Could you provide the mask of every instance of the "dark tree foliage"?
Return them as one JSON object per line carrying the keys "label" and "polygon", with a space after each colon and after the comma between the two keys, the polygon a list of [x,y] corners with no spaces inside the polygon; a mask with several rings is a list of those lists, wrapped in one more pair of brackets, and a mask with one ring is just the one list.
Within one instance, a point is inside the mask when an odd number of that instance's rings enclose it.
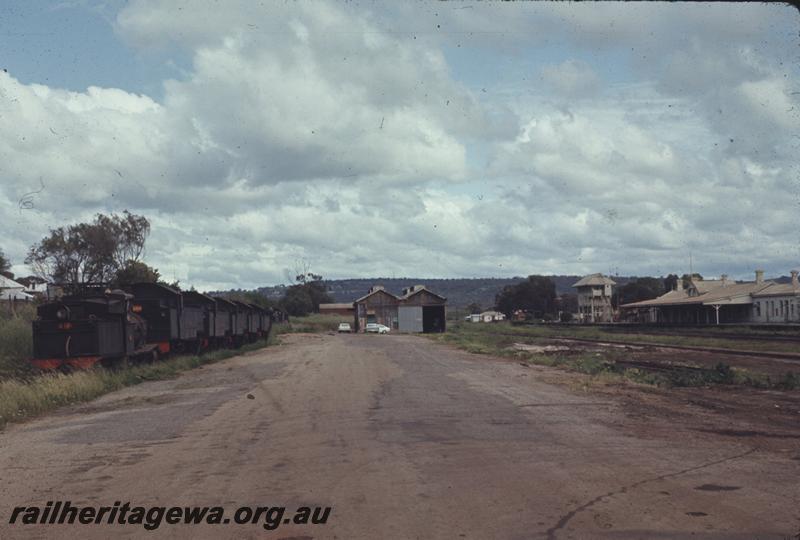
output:
{"label": "dark tree foliage", "polygon": [[141,283],[145,282],[152,283],[159,283],[160,275],[158,270],[140,261],[128,260],[126,264],[116,272],[114,282],[119,285],[129,285],[135,283]]}
{"label": "dark tree foliage", "polygon": [[664,277],[663,285],[665,292],[668,292],[676,289],[679,277],[675,274],[669,274],[665,279]]}
{"label": "dark tree foliage", "polygon": [[648,277],[640,277],[621,286],[614,292],[614,296],[612,303],[616,306],[624,304],[653,299],[664,294],[664,281],[658,278]]}
{"label": "dark tree foliage", "polygon": [[75,284],[94,282],[105,283],[113,281],[117,273],[131,261],[138,261],[144,249],[145,241],[150,231],[150,225],[145,217],[132,214],[125,210],[122,215],[112,214],[108,216],[101,214],[96,215],[94,221],[51,229],[50,234],[37,244],[31,247],[25,262],[30,265],[38,276],[54,282]]}
{"label": "dark tree foliage", "polygon": [[556,305],[556,290],[554,282],[546,276],[530,275],[525,281],[515,285],[506,286],[496,297],[496,309],[510,317],[515,310],[525,310],[533,313],[548,314],[554,313]]}
{"label": "dark tree foliage", "polygon": [[578,303],[578,299],[577,294],[573,293],[565,293],[558,297],[556,301],[557,310],[562,312],[569,313],[577,313],[579,308]]}
{"label": "dark tree foliage", "polygon": [[297,283],[287,288],[284,296],[278,303],[279,308],[294,316],[304,316],[310,313],[319,311],[319,305],[322,303],[331,303],[333,300],[329,293],[321,275],[308,272],[296,276]]}
{"label": "dark tree foliage", "polygon": [[691,274],[691,276],[687,273],[681,277],[683,284],[684,289],[687,289],[690,285],[690,280],[702,280],[703,276],[699,273],[695,273]]}
{"label": "dark tree foliage", "polygon": [[279,307],[292,316],[304,316],[314,311],[314,304],[307,290],[302,285],[295,285],[288,288],[285,295],[279,302]]}

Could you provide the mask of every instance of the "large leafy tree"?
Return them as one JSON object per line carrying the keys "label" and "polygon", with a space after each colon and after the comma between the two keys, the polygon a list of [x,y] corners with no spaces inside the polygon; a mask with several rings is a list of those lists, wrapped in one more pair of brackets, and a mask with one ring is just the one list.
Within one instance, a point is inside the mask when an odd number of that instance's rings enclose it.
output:
{"label": "large leafy tree", "polygon": [[160,275],[158,270],[149,266],[143,262],[134,260],[128,260],[125,265],[117,270],[114,281],[119,285],[127,285],[135,283],[141,283],[145,282],[152,283],[157,283],[160,279]]}
{"label": "large leafy tree", "polygon": [[516,310],[522,310],[542,314],[551,314],[555,312],[556,294],[555,283],[547,276],[530,275],[527,280],[517,284],[507,286],[496,296],[496,309],[509,316]]}
{"label": "large leafy tree", "polygon": [[321,275],[316,274],[309,272],[305,272],[296,275],[295,279],[296,283],[287,288],[284,296],[279,303],[279,307],[291,315],[296,316],[304,316],[310,313],[319,311],[319,305],[322,303],[329,303],[334,301],[327,291],[327,287]]}
{"label": "large leafy tree", "polygon": [[125,210],[122,215],[112,214],[108,215],[98,214],[92,222],[51,229],[50,234],[30,248],[26,261],[38,276],[57,283],[77,284],[94,282],[103,283],[114,281],[118,273],[132,263],[138,262],[143,252],[145,241],[150,231],[150,224],[145,217],[133,214]]}

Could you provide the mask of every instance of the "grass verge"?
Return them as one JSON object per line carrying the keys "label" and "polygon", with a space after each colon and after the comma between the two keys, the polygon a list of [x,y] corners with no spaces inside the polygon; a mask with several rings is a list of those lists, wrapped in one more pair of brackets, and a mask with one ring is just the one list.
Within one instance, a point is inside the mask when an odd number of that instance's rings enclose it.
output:
{"label": "grass verge", "polygon": [[625,365],[630,354],[614,349],[601,352],[548,352],[538,353],[512,349],[512,345],[524,338],[526,343],[548,344],[549,338],[565,336],[546,331],[495,324],[458,323],[450,326],[447,333],[428,335],[431,339],[451,344],[468,352],[514,358],[522,363],[541,365],[612,379],[625,379],[639,383],[663,387],[706,386],[714,384],[736,385],[784,390],[800,390],[800,374],[788,372],[777,380],[766,374],[758,373],[720,363],[712,368],[699,367],[691,365],[661,364],[662,369],[649,369]]}
{"label": "grass verge", "polygon": [[353,325],[352,318],[339,315],[310,314],[304,317],[292,317],[287,325],[284,325],[280,333],[322,333],[337,330],[339,323],[346,322]]}
{"label": "grass verge", "polygon": [[35,306],[31,304],[18,304],[13,315],[0,302],[0,381],[9,378],[25,378],[33,375],[33,370],[28,360],[32,354],[32,343],[31,322],[35,316]]}
{"label": "grass verge", "polygon": [[152,364],[139,364],[116,370],[111,370],[100,367],[84,371],[79,371],[68,374],[45,374],[24,380],[14,379],[0,381],[0,430],[9,422],[14,422],[37,416],[65,405],[86,402],[110,392],[146,381],[170,378],[180,373],[200,366],[214,363],[250,351],[259,349],[277,342],[276,332],[272,334],[268,340],[246,345],[239,349],[212,351],[200,356],[178,356]]}

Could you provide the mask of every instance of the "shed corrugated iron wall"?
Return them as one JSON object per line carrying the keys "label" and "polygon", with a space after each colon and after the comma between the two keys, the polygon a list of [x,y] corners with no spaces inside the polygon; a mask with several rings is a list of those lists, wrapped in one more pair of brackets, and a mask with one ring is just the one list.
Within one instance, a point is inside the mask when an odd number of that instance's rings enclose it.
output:
{"label": "shed corrugated iron wall", "polygon": [[422,306],[404,306],[402,305],[398,307],[398,328],[399,332],[423,332],[423,313]]}

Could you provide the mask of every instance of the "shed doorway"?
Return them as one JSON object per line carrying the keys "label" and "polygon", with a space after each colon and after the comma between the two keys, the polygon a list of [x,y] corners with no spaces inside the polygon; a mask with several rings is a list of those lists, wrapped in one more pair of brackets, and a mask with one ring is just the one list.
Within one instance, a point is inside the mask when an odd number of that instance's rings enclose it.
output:
{"label": "shed doorway", "polygon": [[445,322],[445,305],[438,305],[436,306],[422,306],[422,329],[423,333],[440,333],[445,332],[446,323]]}

